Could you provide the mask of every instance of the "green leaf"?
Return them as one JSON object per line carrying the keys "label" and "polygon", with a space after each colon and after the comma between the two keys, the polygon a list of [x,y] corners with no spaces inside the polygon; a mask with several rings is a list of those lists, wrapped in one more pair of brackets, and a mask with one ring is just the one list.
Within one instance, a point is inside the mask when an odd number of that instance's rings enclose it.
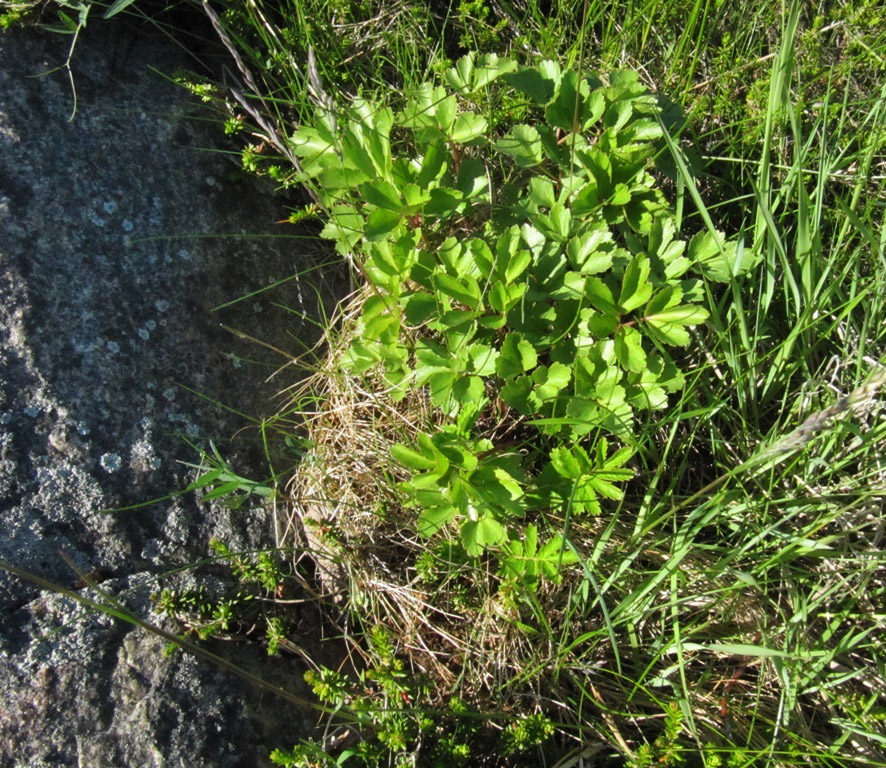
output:
{"label": "green leaf", "polygon": [[417,528],[419,534],[424,537],[430,537],[438,532],[458,514],[458,509],[453,506],[443,506],[439,507],[432,507],[423,509],[418,519]]}
{"label": "green leaf", "polygon": [[607,226],[601,226],[576,236],[569,241],[566,251],[570,262],[575,267],[584,275],[601,273],[610,269],[613,261],[611,252],[599,249],[612,243],[612,235]]}
{"label": "green leaf", "polygon": [[[347,157],[350,151],[356,152],[359,146],[361,162],[355,162],[356,166],[367,173],[370,178],[377,176],[387,180],[391,173],[390,140],[390,130],[393,124],[393,113],[389,108],[380,106],[359,98],[354,101],[349,114],[352,119],[348,126],[343,143],[344,152]],[[366,152],[374,172],[368,170],[362,166],[362,152]]]}
{"label": "green leaf", "polygon": [[500,76],[516,69],[516,62],[508,59],[501,59],[495,54],[485,54],[475,60],[475,54],[471,52],[461,58],[456,62],[456,66],[446,71],[444,76],[450,86],[462,96],[468,96],[491,83]]}
{"label": "green leaf", "polygon": [[529,341],[525,340],[520,333],[508,333],[502,346],[500,356],[496,362],[496,371],[503,379],[511,379],[537,366],[537,354],[535,349]]}
{"label": "green leaf", "polygon": [[529,198],[538,205],[549,208],[556,204],[556,198],[553,184],[548,178],[540,176],[533,176],[529,182]]}
{"label": "green leaf", "polygon": [[[583,78],[580,79],[574,70],[569,70],[563,74],[556,97],[545,109],[545,115],[549,124],[570,133],[581,128],[589,114],[584,102],[590,91],[587,81]],[[579,103],[576,110],[577,99]]]}
{"label": "green leaf", "polygon": [[464,201],[462,194],[457,190],[448,189],[440,187],[436,187],[430,191],[429,199],[428,203],[424,206],[424,213],[444,219],[456,213]]}
{"label": "green leaf", "polygon": [[655,141],[663,137],[663,130],[661,125],[658,120],[651,118],[641,118],[632,122],[622,134],[622,140],[632,142],[642,142]]}
{"label": "green leaf", "polygon": [[506,286],[500,282],[496,282],[490,290],[488,297],[489,303],[493,310],[500,313],[506,313],[519,302],[528,287],[525,283],[511,286]]}
{"label": "green leaf", "polygon": [[527,376],[521,376],[503,387],[500,393],[501,398],[505,403],[524,415],[533,415],[535,411],[534,407],[530,404],[529,399],[532,389],[532,380]]}
{"label": "green leaf", "polygon": [[429,458],[418,452],[402,444],[399,443],[392,446],[390,450],[392,457],[398,462],[404,466],[414,470],[420,471],[433,470],[437,465],[436,459]]}
{"label": "green leaf", "polygon": [[424,155],[421,159],[421,165],[415,183],[422,189],[426,190],[441,177],[445,170],[450,155],[444,140],[438,140],[427,144]]}
{"label": "green leaf", "polygon": [[562,282],[561,286],[551,291],[551,297],[555,299],[564,299],[581,300],[585,294],[586,281],[585,277],[578,273],[571,271],[567,271],[563,276]]}
{"label": "green leaf", "polygon": [[458,361],[441,345],[431,340],[421,339],[417,342],[414,354],[417,362],[416,371],[417,384],[422,385],[433,375],[444,373],[454,373],[457,367]]}
{"label": "green leaf", "polygon": [[348,254],[356,243],[361,239],[364,225],[364,218],[351,206],[342,205],[333,207],[330,219],[325,226],[321,233],[321,237],[336,240],[336,249],[339,253]]}
{"label": "green leaf", "polygon": [[646,355],[642,347],[642,337],[633,327],[622,327],[617,330],[614,340],[616,356],[622,367],[629,371],[640,372],[646,368]]}
{"label": "green leaf", "polygon": [[570,210],[563,205],[558,203],[553,206],[549,214],[545,215],[543,214],[533,217],[533,221],[540,231],[559,242],[566,242],[569,238],[572,229],[573,219]]}
{"label": "green leaf", "polygon": [[521,91],[537,104],[545,105],[552,99],[559,85],[561,78],[561,73],[559,65],[553,61],[546,60],[541,62],[534,68],[521,67],[515,72],[505,75],[503,79],[509,84]]}
{"label": "green leaf", "polygon": [[233,480],[218,485],[210,491],[203,495],[202,499],[204,502],[213,500],[230,494],[239,489],[241,485],[241,481],[237,480]]}
{"label": "green leaf", "polygon": [[[611,290],[600,278],[593,277],[586,279],[585,286],[585,293],[591,305],[605,315],[612,317],[617,323],[618,308]],[[603,335],[610,335],[607,332]]]}
{"label": "green leaf", "polygon": [[601,419],[599,406],[595,401],[585,397],[569,397],[566,410],[569,425],[572,429],[573,438],[577,439],[587,434],[600,425]]}
{"label": "green leaf", "polygon": [[683,305],[663,310],[653,315],[646,315],[644,319],[648,322],[656,324],[661,323],[674,323],[682,325],[696,325],[704,322],[709,316],[708,310],[694,305]]}
{"label": "green leaf", "polygon": [[556,472],[563,477],[569,479],[578,479],[582,477],[588,467],[588,461],[581,462],[574,451],[578,451],[587,456],[580,446],[576,446],[572,449],[565,447],[559,447],[552,449],[550,454],[551,464]]}
{"label": "green leaf", "polygon": [[404,315],[408,324],[414,326],[418,326],[428,321],[438,313],[438,307],[436,299],[432,294],[421,291],[417,291],[409,295],[404,304]]}
{"label": "green leaf", "polygon": [[515,501],[523,497],[524,493],[522,488],[515,478],[504,469],[497,467],[493,469],[494,476],[509,495],[511,500]]}
{"label": "green leaf", "polygon": [[516,62],[510,59],[500,58],[494,53],[481,55],[478,60],[474,71],[473,82],[473,90],[476,91],[486,86],[499,77],[512,72],[516,70],[517,66]]}
{"label": "green leaf", "polygon": [[624,312],[629,312],[646,303],[652,295],[652,286],[649,282],[650,266],[648,257],[641,255],[636,255],[626,269],[622,281],[622,290],[619,300],[619,304]]}
{"label": "green leaf", "polygon": [[630,202],[631,198],[631,193],[627,185],[618,182],[615,186],[611,196],[608,201],[610,205],[623,206]]}
{"label": "green leaf", "polygon": [[504,527],[496,520],[489,516],[485,516],[476,521],[469,521],[464,524],[461,531],[461,540],[468,555],[474,557],[478,556],[487,549],[505,543],[507,536]]}
{"label": "green leaf", "polygon": [[488,345],[480,343],[469,344],[466,350],[467,354],[471,360],[473,372],[479,376],[491,376],[496,370],[496,362],[499,357],[499,352]]}
{"label": "green leaf", "polygon": [[380,179],[373,182],[368,182],[361,185],[359,189],[361,195],[367,202],[377,207],[400,213],[404,206],[396,187],[389,182]]}
{"label": "green leaf", "polygon": [[479,158],[469,157],[463,157],[460,163],[455,188],[462,196],[463,200],[470,200],[475,198],[488,199],[489,178],[485,164]]}
{"label": "green leaf", "polygon": [[521,124],[515,126],[494,145],[495,149],[513,157],[520,167],[531,167],[539,164],[543,158],[541,140],[538,131],[529,125]]}
{"label": "green leaf", "polygon": [[653,296],[644,311],[644,316],[653,316],[664,310],[679,304],[682,297],[682,290],[680,286],[672,285],[674,286],[667,286]]}
{"label": "green leaf", "polygon": [[669,308],[653,315],[648,315],[644,318],[651,334],[663,343],[676,346],[687,346],[690,341],[690,337],[685,327],[702,323],[708,318],[709,314],[706,309],[693,305],[686,305]]}
{"label": "green leaf", "polygon": [[466,275],[459,280],[444,273],[438,272],[433,275],[434,286],[437,290],[474,310],[478,310],[481,305],[480,289],[478,283],[473,277]]}
{"label": "green leaf", "polygon": [[341,162],[334,144],[335,136],[321,125],[317,127],[305,126],[294,132],[290,140],[294,153],[308,164],[316,163],[325,156],[330,159],[334,159],[336,163]]}
{"label": "green leaf", "polygon": [[483,398],[484,392],[484,387],[482,379],[478,376],[463,376],[456,379],[452,385],[452,395],[455,400],[460,403],[471,403],[476,402]]}
{"label": "green leaf", "polygon": [[116,0],[106,11],[102,18],[109,19],[121,12],[131,5],[136,0]]}
{"label": "green leaf", "polygon": [[380,240],[384,238],[396,229],[403,219],[402,214],[382,208],[376,208],[369,216],[366,222],[363,233],[366,240],[371,242]]}
{"label": "green leaf", "polygon": [[556,535],[545,544],[538,553],[536,559],[544,576],[556,584],[562,580],[560,570],[562,566],[575,564],[579,562],[579,558],[576,552],[566,546],[562,536]]}
{"label": "green leaf", "polygon": [[448,84],[462,96],[466,96],[470,94],[472,88],[475,58],[475,54],[472,52],[461,57],[456,63],[454,67],[445,71],[444,76]]}
{"label": "green leaf", "polygon": [[366,345],[356,339],[348,349],[345,354],[343,360],[343,365],[348,369],[359,374],[364,373],[382,360],[382,355],[379,344],[375,342],[370,345]]}
{"label": "green leaf", "polygon": [[695,270],[711,280],[718,282],[728,282],[736,276],[748,271],[754,264],[754,251],[744,248],[743,244],[732,241],[727,242],[723,233],[717,230],[713,232],[706,230],[696,234],[690,241],[687,254]]}
{"label": "green leaf", "polygon": [[484,239],[474,237],[468,243],[468,248],[478,271],[482,277],[489,279],[492,276],[496,266],[496,261],[489,246]]}
{"label": "green leaf", "polygon": [[550,367],[540,366],[531,377],[535,383],[534,394],[542,401],[554,399],[570,382],[572,374],[572,368],[558,362],[553,362]]}
{"label": "green leaf", "polygon": [[483,134],[486,130],[488,125],[486,119],[471,112],[464,112],[457,117],[448,138],[453,142],[459,144],[470,142]]}

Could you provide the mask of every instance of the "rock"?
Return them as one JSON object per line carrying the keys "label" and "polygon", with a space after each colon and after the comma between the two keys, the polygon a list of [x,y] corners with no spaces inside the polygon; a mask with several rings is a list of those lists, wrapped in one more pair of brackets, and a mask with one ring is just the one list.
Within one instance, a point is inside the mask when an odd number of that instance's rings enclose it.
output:
{"label": "rock", "polygon": [[[275,408],[270,396],[293,380],[265,379],[287,360],[220,327],[225,324],[293,354],[310,341],[310,326],[290,310],[317,317],[338,269],[319,270],[252,297],[250,293],[321,263],[324,258],[274,224],[288,213],[272,189],[241,175],[221,145],[219,127],[203,119],[190,95],[160,74],[194,66],[182,48],[148,29],[95,20],[77,42],[72,64],[78,104],[72,120],[72,86],[61,69],[72,39],[18,28],[0,33],[0,522],[0,558],[66,587],[81,590],[84,586],[58,553],[62,549],[91,579],[151,620],[148,597],[165,571],[207,558],[209,538],[219,538],[236,551],[273,546],[271,513],[254,503],[235,511],[185,495],[127,511],[107,513],[180,491],[195,477],[196,448],[213,439],[240,474],[260,480],[269,473],[256,425]],[[166,642],[107,616],[84,612],[70,600],[0,572],[0,766],[256,766],[276,746],[291,747],[313,717],[199,658],[159,653]],[[258,674],[298,687],[302,670],[296,662],[269,662],[261,647],[228,643],[222,650]],[[244,296],[251,296],[215,313],[213,308]]]}

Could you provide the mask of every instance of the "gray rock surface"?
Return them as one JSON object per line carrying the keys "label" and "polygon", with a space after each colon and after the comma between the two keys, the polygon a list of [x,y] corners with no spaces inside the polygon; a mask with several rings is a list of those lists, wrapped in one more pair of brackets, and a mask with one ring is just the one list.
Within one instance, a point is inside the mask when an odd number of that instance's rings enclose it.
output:
{"label": "gray rock surface", "polygon": [[[259,479],[267,472],[254,427],[233,443],[227,440],[250,422],[217,404],[260,418],[274,410],[269,396],[292,380],[264,381],[285,360],[220,328],[222,322],[294,353],[311,328],[289,310],[317,315],[316,272],[216,312],[211,309],[316,265],[323,259],[273,223],[287,214],[270,189],[236,175],[236,165],[219,149],[220,133],[185,91],[158,74],[193,65],[183,50],[150,30],[96,21],[79,40],[72,64],[79,105],[71,121],[72,91],[65,71],[50,71],[64,61],[71,39],[19,29],[0,34],[0,558],[70,588],[84,588],[59,555],[61,549],[107,590],[150,620],[149,596],[167,570],[206,558],[209,538],[217,537],[237,551],[273,545],[270,514],[255,505],[235,511],[203,504],[191,494],[126,512],[105,512],[166,495],[193,480],[197,455],[184,439],[203,446],[212,438],[241,474]],[[165,642],[106,616],[86,613],[69,599],[37,588],[0,570],[0,768],[139,766],[262,766],[273,746],[292,746],[312,717],[201,659],[159,653]],[[302,689],[300,665],[269,660],[260,647],[228,643],[219,652],[296,693]]]}

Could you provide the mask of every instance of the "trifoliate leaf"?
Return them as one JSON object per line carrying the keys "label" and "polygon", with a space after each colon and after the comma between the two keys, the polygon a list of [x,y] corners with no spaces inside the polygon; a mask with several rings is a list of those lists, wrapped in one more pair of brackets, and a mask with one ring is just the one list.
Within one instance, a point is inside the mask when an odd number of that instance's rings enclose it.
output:
{"label": "trifoliate leaf", "polygon": [[495,54],[485,54],[477,59],[476,55],[472,52],[459,59],[454,67],[446,71],[444,75],[450,86],[463,96],[467,96],[488,85],[500,76],[514,71],[518,65],[511,59],[501,59]]}

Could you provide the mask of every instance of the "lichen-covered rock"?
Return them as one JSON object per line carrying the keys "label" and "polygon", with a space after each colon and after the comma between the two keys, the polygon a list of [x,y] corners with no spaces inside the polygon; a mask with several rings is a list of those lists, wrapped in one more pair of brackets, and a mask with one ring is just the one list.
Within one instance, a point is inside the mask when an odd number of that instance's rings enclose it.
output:
{"label": "lichen-covered rock", "polygon": [[[181,48],[150,31],[96,19],[78,41],[72,63],[78,104],[72,120],[73,94],[66,72],[56,69],[66,58],[71,38],[17,29],[0,34],[0,558],[70,588],[83,588],[59,551],[112,592],[135,587],[122,598],[146,613],[148,584],[167,569],[206,558],[211,536],[244,551],[274,544],[270,515],[258,507],[230,510],[183,495],[129,511],[107,513],[184,488],[194,477],[195,446],[214,439],[244,476],[267,474],[256,429],[246,429],[234,444],[227,439],[250,423],[235,410],[259,419],[273,411],[272,393],[288,382],[264,379],[286,360],[221,328],[229,325],[295,354],[311,328],[292,311],[317,314],[317,294],[300,278],[214,313],[212,309],[317,264],[301,240],[262,236],[289,234],[273,223],[287,214],[270,189],[236,175],[236,165],[218,148],[218,127],[198,119],[192,97],[160,74],[192,65]],[[0,569],[0,766],[254,766],[273,746],[290,746],[307,721],[304,714],[197,658],[160,655],[161,641],[104,616],[86,616],[66,598],[46,593]],[[237,658],[268,675],[300,675],[300,671],[262,662],[262,648],[236,647]]]}

